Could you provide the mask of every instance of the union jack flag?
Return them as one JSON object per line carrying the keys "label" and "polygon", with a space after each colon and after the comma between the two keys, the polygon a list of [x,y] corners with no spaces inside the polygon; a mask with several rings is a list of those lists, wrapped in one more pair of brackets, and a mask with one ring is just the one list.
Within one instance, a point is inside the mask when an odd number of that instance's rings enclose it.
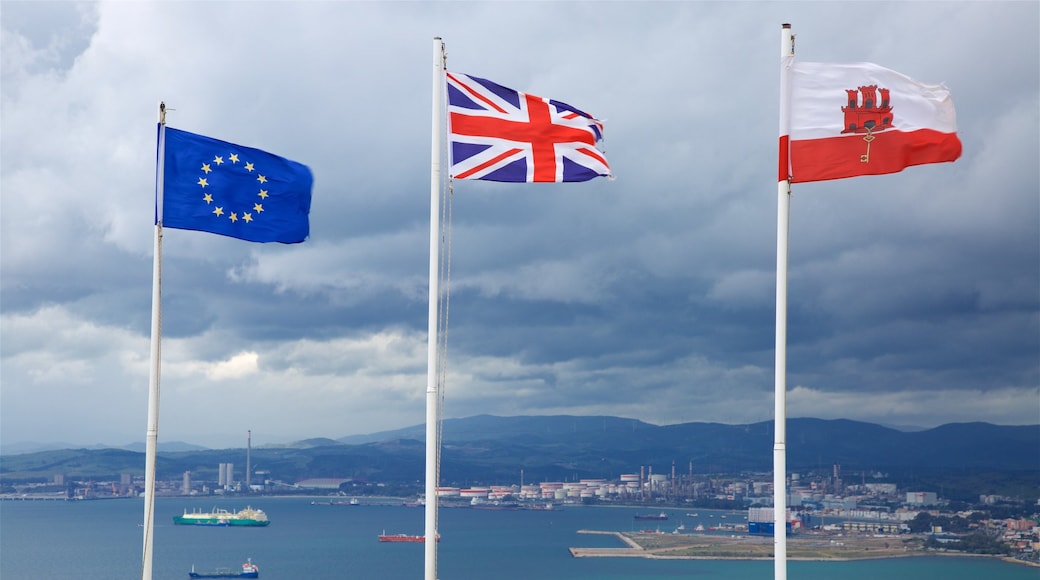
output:
{"label": "union jack flag", "polygon": [[604,155],[596,146],[603,136],[603,122],[565,103],[519,92],[478,77],[448,72],[446,76],[451,147],[451,174],[456,179],[474,179],[507,182],[563,182],[586,181],[599,176],[613,177]]}

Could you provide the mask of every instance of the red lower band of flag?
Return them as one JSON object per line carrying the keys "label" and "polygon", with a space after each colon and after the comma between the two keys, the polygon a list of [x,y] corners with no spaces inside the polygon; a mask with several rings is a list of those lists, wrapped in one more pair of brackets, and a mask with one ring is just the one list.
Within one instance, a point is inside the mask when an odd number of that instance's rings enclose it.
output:
{"label": "red lower band of flag", "polygon": [[790,176],[789,168],[790,158],[790,139],[788,135],[780,136],[779,147],[779,162],[778,181],[786,181]]}
{"label": "red lower band of flag", "polygon": [[[801,183],[898,172],[909,166],[955,161],[961,155],[962,145],[955,133],[945,133],[927,129],[908,132],[890,130],[867,136],[862,134],[820,139],[790,141],[791,183]],[[781,158],[781,180],[785,171]]]}

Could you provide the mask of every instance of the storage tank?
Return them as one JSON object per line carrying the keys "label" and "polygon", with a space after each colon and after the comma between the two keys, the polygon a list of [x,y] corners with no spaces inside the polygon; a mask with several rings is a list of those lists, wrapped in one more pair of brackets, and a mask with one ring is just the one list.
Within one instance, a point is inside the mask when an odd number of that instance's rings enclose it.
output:
{"label": "storage tank", "polygon": [[487,499],[490,489],[483,487],[474,487],[460,490],[460,497],[467,499],[478,498]]}

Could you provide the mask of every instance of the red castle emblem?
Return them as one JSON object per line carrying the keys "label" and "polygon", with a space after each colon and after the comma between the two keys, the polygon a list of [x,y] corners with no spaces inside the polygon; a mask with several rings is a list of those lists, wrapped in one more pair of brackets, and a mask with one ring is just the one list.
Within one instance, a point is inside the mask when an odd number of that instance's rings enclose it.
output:
{"label": "red castle emblem", "polygon": [[[892,108],[890,104],[890,90],[885,88],[878,89],[877,85],[860,86],[858,90],[846,90],[849,105],[841,107],[845,116],[843,133],[873,133],[892,127]],[[880,92],[880,102],[876,94]]]}
{"label": "red castle emblem", "polygon": [[[842,134],[852,133],[864,134],[863,139],[867,144],[866,153],[860,156],[860,162],[869,163],[870,143],[876,138],[872,134],[892,127],[893,116],[890,101],[890,91],[886,88],[879,89],[877,85],[859,86],[858,91],[854,89],[846,89],[848,100],[848,106],[841,107],[845,116]],[[877,99],[880,92],[880,101]]]}

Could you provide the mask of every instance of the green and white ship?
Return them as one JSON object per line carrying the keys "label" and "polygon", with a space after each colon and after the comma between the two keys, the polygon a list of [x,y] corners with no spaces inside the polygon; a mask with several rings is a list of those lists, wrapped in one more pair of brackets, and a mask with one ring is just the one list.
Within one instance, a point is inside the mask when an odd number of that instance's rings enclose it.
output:
{"label": "green and white ship", "polygon": [[266,514],[263,510],[247,507],[237,512],[233,512],[220,508],[216,508],[211,512],[203,512],[197,511],[189,512],[185,510],[184,514],[173,518],[175,525],[226,526],[266,526],[271,523]]}

